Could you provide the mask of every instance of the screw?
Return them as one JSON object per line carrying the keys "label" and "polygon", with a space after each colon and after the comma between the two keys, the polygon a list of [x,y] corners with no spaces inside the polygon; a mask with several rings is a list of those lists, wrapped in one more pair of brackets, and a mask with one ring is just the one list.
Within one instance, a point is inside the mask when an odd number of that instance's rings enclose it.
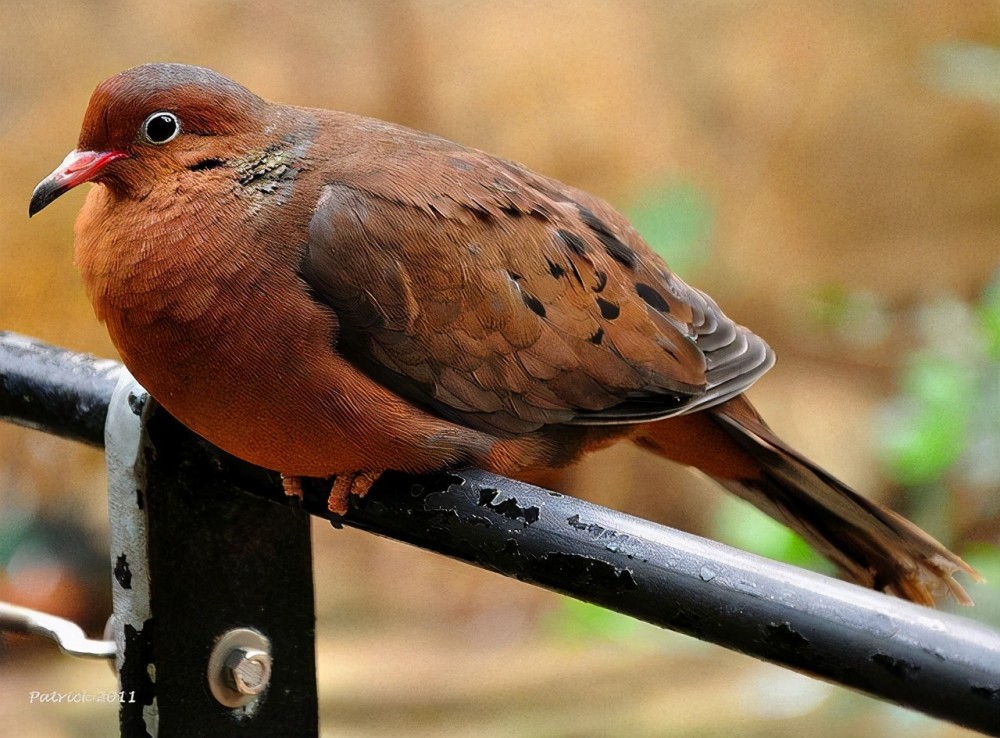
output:
{"label": "screw", "polygon": [[247,628],[236,628],[226,632],[216,640],[208,661],[206,674],[211,693],[220,704],[230,708],[239,708],[247,705],[259,698],[267,690],[272,672],[271,642],[260,632]]}
{"label": "screw", "polygon": [[259,695],[267,688],[271,673],[271,657],[267,652],[252,648],[235,648],[230,652],[225,661],[225,676],[229,686],[242,695],[251,696]]}

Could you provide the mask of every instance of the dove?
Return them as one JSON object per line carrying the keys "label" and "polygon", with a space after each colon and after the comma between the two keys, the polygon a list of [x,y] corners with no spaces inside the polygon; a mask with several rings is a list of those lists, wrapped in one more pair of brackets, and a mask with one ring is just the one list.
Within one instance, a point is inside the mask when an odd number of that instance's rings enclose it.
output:
{"label": "dove", "polygon": [[420,474],[469,464],[515,478],[572,464],[588,453],[619,441],[630,441],[676,462],[694,467],[794,530],[857,582],[926,605],[945,595],[972,603],[954,573],[977,574],[963,560],[902,516],[863,497],[786,444],[771,430],[743,393],[775,363],[766,341],[727,317],[712,298],[678,278],[620,213],[603,200],[501,158],[425,133],[359,115],[272,103],[212,70],[177,64],[149,64],[129,69],[101,83],[90,98],[76,148],[36,187],[28,210],[34,215],[72,187],[93,182],[75,228],[75,259],[95,311],[131,373],[178,420],[226,452],[283,475],[287,492],[296,493],[301,477],[333,478],[329,509],[342,514],[388,469]]}

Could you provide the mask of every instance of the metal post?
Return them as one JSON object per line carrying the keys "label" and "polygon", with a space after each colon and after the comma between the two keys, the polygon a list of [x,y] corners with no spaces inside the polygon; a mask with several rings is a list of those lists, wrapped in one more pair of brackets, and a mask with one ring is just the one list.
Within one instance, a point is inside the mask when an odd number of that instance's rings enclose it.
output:
{"label": "metal post", "polygon": [[291,735],[318,736],[314,641],[315,637],[309,519],[304,511],[249,495],[208,472],[212,455],[193,434],[177,432],[177,425],[158,422],[165,415],[128,374],[119,381],[109,408],[106,441],[109,473],[114,601],[113,636],[118,644],[122,736],[170,738]]}

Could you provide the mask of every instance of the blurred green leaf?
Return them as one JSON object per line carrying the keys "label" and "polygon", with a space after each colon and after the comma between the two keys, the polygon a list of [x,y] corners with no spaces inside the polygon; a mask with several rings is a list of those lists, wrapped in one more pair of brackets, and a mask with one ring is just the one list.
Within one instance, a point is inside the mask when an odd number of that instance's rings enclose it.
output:
{"label": "blurred green leaf", "polygon": [[945,357],[923,354],[913,358],[905,371],[902,383],[905,400],[899,404],[892,420],[884,430],[882,443],[885,459],[893,478],[902,485],[913,486],[935,481],[960,458],[966,445],[971,402],[975,395],[974,381],[965,367],[957,361]]}
{"label": "blurred green leaf", "polygon": [[740,500],[727,496],[721,498],[714,520],[714,528],[719,538],[734,546],[768,558],[823,572],[833,572],[832,565],[810,548],[800,536],[750,505]]}
{"label": "blurred green leaf", "polygon": [[689,276],[699,270],[707,261],[710,251],[709,241],[714,223],[713,208],[705,195],[690,183],[676,182],[645,192],[628,211],[629,216],[633,224],[653,249],[670,264],[671,268],[679,274]]}
{"label": "blurred green leaf", "polygon": [[1000,279],[987,289],[978,305],[970,305],[948,298],[920,308],[916,315],[922,343],[905,361],[899,394],[883,410],[878,437],[882,456],[889,472],[898,483],[912,487],[939,482],[946,474],[987,474],[977,460],[998,430],[998,407],[995,393],[1000,369],[1000,285]]}
{"label": "blurred green leaf", "polygon": [[[990,544],[972,544],[965,553],[966,560],[972,566],[991,584],[1000,584],[1000,548]],[[991,587],[991,595],[1000,607],[1000,587]]]}
{"label": "blurred green leaf", "polygon": [[826,285],[813,294],[811,302],[814,319],[827,330],[832,330],[842,339],[853,344],[867,346],[876,345],[885,340],[890,330],[888,311],[882,299],[874,292],[848,290],[841,282]]}
{"label": "blurred green leaf", "polygon": [[977,310],[986,344],[986,353],[995,360],[1000,360],[1000,269],[998,269],[991,284],[984,293]]}
{"label": "blurred green leaf", "polygon": [[[897,483],[906,489],[908,515],[942,541],[958,544],[967,526],[977,524],[980,536],[995,537],[1000,532],[996,492],[1000,483],[1000,270],[976,305],[946,296],[916,309],[911,316],[920,343],[904,360],[899,393],[882,407],[874,435],[886,470]],[[979,562],[973,562],[968,545],[960,552],[991,580],[999,576],[1000,553],[978,552]],[[986,605],[993,623],[1000,619],[1000,602]],[[979,619],[988,613],[977,608]],[[975,592],[977,602],[984,598]]]}
{"label": "blurred green leaf", "polygon": [[598,638],[610,640],[619,640],[631,638],[642,624],[633,618],[596,605],[565,597],[558,609],[543,620],[543,627],[550,633],[558,637],[573,641],[584,642]]}

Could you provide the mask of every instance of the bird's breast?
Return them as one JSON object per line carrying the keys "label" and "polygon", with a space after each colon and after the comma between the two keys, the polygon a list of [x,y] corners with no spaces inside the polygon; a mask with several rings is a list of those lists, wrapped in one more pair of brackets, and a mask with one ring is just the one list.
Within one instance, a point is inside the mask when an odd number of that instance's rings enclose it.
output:
{"label": "bird's breast", "polygon": [[[233,192],[218,193],[208,208],[190,198],[118,203],[99,186],[91,194],[77,225],[76,258],[94,306],[131,373],[180,421],[223,449],[253,463],[288,473],[317,476],[341,472],[391,467],[416,471],[431,470],[466,458],[458,442],[440,442],[458,432],[454,425],[429,415],[380,386],[341,357],[335,349],[337,326],[335,313],[311,299],[298,270],[314,199],[307,194],[296,199],[309,205],[300,212],[289,204],[279,211],[281,228],[270,228],[264,209],[248,218],[245,203]],[[486,448],[490,441],[470,431],[460,437]]]}

